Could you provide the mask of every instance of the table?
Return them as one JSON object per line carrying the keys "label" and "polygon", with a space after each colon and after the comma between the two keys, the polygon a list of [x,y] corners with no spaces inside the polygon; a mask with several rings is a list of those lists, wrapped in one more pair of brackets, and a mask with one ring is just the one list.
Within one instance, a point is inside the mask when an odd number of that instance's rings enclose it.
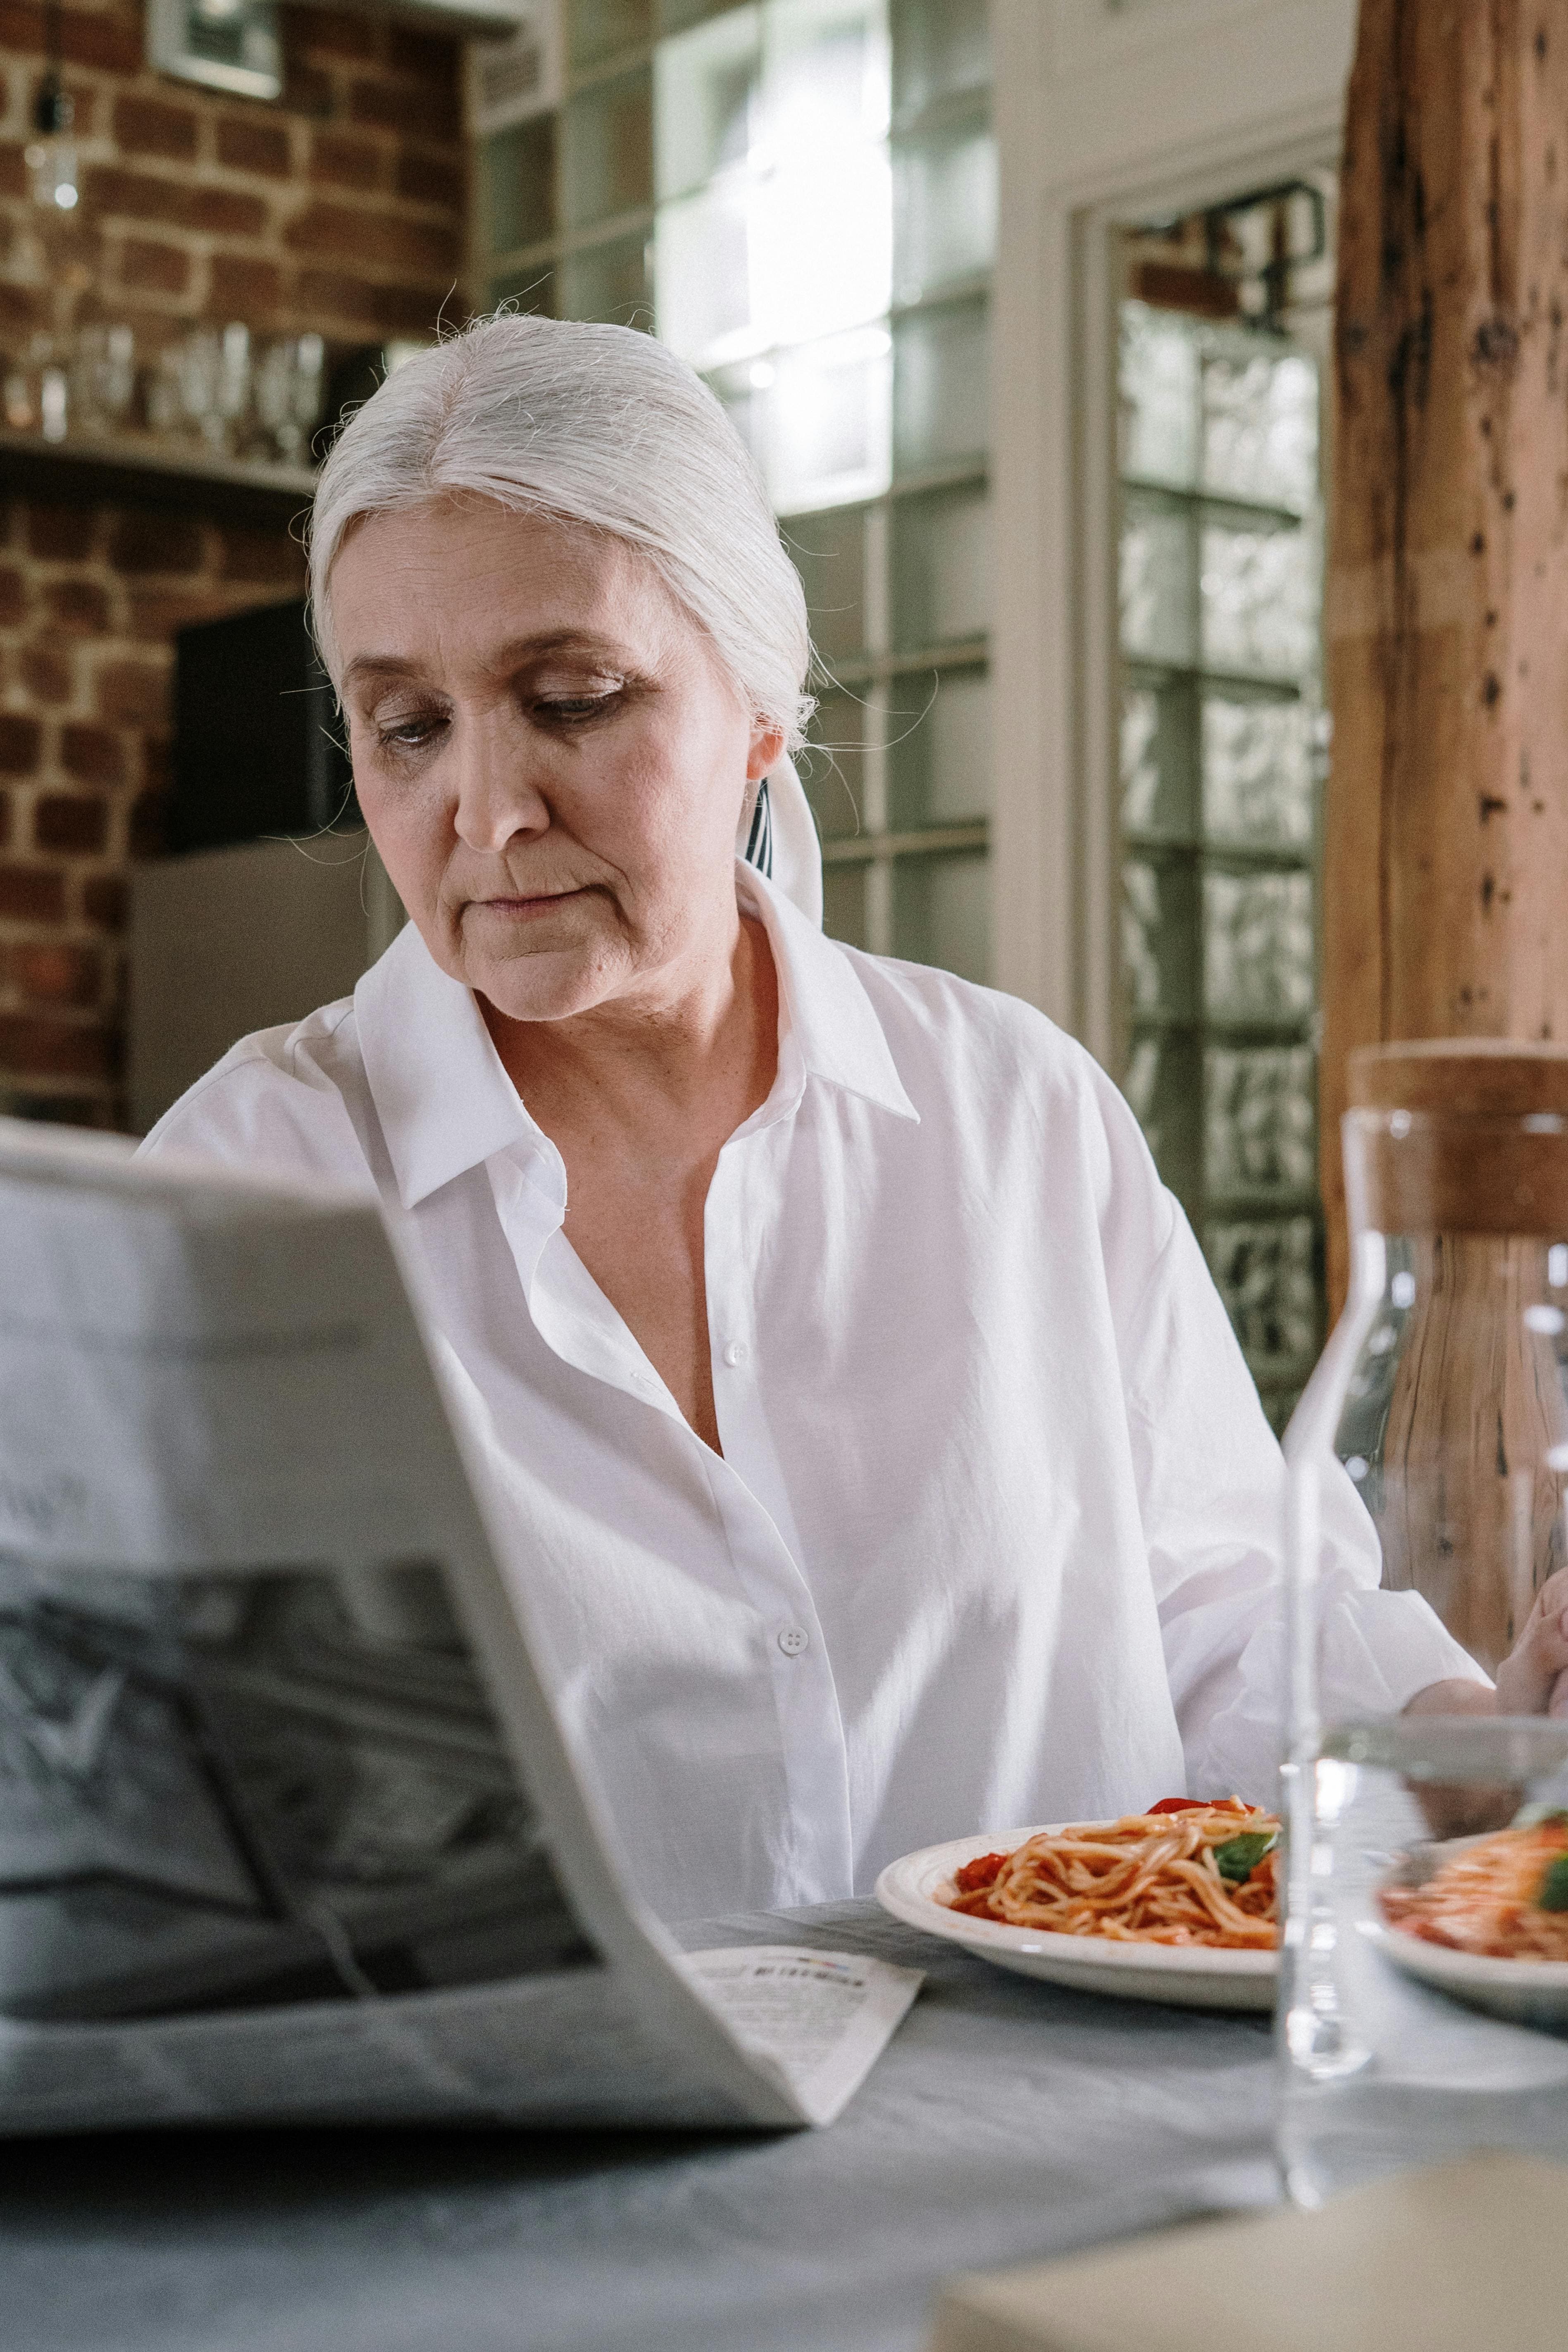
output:
{"label": "table", "polygon": [[848,1948],[924,1968],[926,1990],[843,2118],[827,2132],[767,2135],[350,2132],[148,2135],[8,2146],[0,2156],[0,2341],[8,2352],[919,2352],[937,2282],[953,2271],[1046,2255],[1206,2210],[1235,2210],[1274,2201],[1268,2021],[1212,2016],[1079,1995],[1016,1979],[857,1902],[708,1923],[685,1934],[689,1946],[790,1940]]}

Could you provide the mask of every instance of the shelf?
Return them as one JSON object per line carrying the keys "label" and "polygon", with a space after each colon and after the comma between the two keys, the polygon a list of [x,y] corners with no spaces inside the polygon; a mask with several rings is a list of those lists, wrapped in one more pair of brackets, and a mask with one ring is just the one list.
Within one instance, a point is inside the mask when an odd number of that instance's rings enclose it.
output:
{"label": "shelf", "polygon": [[0,490],[54,503],[126,504],[199,511],[240,521],[286,527],[310,507],[317,478],[310,468],[210,457],[192,450],[132,438],[114,440],[78,437],[50,444],[36,434],[0,428]]}

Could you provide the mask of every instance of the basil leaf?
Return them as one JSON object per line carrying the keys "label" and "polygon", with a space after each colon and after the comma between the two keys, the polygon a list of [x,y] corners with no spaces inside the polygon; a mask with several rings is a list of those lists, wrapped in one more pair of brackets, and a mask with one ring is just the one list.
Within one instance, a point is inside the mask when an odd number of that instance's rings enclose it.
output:
{"label": "basil leaf", "polygon": [[[1253,1869],[1277,1843],[1279,1832],[1240,1833],[1211,1849],[1217,1871],[1224,1880],[1235,1884],[1245,1883]],[[1568,1895],[1563,1906],[1568,1908]]]}
{"label": "basil leaf", "polygon": [[1535,1897],[1536,1906],[1550,1912],[1568,1911],[1568,1853],[1553,1858],[1544,1873]]}

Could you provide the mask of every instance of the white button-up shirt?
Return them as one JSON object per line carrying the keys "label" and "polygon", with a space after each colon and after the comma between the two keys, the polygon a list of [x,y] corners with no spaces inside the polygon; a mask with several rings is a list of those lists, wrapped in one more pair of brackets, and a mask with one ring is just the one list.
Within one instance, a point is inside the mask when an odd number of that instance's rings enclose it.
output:
{"label": "white button-up shirt", "polygon": [[[1030,1007],[931,969],[873,958],[828,941],[748,867],[737,888],[767,927],[782,987],[776,1083],[721,1152],[705,1208],[705,1282],[721,1457],[707,1448],[565,1237],[566,1170],[508,1077],[470,992],[438,969],[410,925],[346,1001],[241,1043],[166,1115],[145,1143],[370,1183],[411,1228],[458,1402],[494,1474],[508,1555],[569,1739],[608,1804],[634,1877],[667,1917],[809,1903],[868,1890],[881,1864],[912,1847],[975,1830],[1115,1813],[1184,1790],[1271,1799],[1284,1705],[1280,1588],[1281,1459],[1200,1254],[1120,1094],[1088,1055]],[[1476,1671],[1415,1595],[1378,1593],[1376,1540],[1346,1480],[1326,1669],[1329,1710],[1395,1707],[1434,1679]]]}

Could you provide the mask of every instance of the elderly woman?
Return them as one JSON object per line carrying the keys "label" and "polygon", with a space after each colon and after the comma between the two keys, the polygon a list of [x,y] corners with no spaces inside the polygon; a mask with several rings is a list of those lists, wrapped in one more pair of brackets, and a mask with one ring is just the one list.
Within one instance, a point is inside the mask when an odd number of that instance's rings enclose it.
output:
{"label": "elderly woman", "polygon": [[[809,649],[803,595],[747,454],[711,395],[665,348],[628,330],[500,317],[404,366],[348,424],[321,478],[310,548],[315,626],[349,726],[360,806],[411,922],[348,1001],[241,1043],[168,1114],[147,1142],[373,1185],[408,1229],[452,1380],[516,1535],[510,1559],[569,1735],[598,1781],[644,1893],[668,1916],[845,1896],[905,1849],[982,1825],[1116,1813],[1180,1790],[1270,1795],[1282,1713],[1278,1544],[1282,1463],[1195,1244],[1119,1093],[1086,1054],[1022,1002],[825,940],[809,821],[788,755],[801,741]],[[1417,1597],[1376,1593],[1376,1545],[1346,1482],[1325,1654],[1331,1706],[1491,1706],[1490,1690]],[[1568,1651],[1553,1622],[1530,1670],[1536,1706]],[[761,787],[794,873],[766,868]]]}

